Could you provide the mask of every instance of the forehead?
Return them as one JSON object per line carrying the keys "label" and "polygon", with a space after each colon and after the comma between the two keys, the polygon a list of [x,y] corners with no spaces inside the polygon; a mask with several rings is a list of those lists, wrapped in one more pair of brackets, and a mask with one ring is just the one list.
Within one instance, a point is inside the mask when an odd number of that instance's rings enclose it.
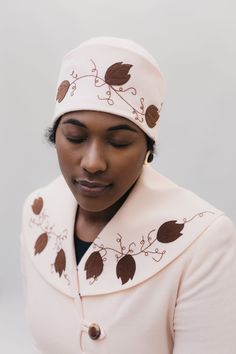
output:
{"label": "forehead", "polygon": [[87,110],[83,110],[85,111],[77,111],[69,112],[63,115],[60,121],[62,125],[64,123],[71,119],[76,120],[77,120],[87,127],[87,128],[91,128],[96,126],[107,129],[114,126],[121,125],[126,125],[135,130],[138,131],[142,132],[142,130],[135,124],[128,119],[121,116],[105,112],[93,111]]}

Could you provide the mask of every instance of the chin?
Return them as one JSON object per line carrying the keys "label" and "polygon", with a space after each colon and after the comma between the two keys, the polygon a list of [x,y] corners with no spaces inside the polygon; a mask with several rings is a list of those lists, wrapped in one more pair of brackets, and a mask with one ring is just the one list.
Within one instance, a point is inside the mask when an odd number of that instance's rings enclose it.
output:
{"label": "chin", "polygon": [[89,203],[84,202],[84,203],[79,200],[77,200],[78,204],[80,208],[87,211],[88,212],[92,212],[96,213],[97,212],[101,212],[106,210],[114,204],[104,204],[93,202]]}
{"label": "chin", "polygon": [[102,200],[102,198],[86,198],[79,196],[77,195],[79,194],[74,194],[75,199],[76,199],[78,204],[80,208],[89,212],[100,212],[105,210],[112,206],[112,205],[116,203],[116,199],[115,201],[109,200]]}
{"label": "chin", "polygon": [[80,186],[73,184],[70,188],[80,208],[88,212],[101,212],[106,210],[110,208],[116,210],[121,206],[127,197],[134,184],[129,188],[122,191],[122,189],[118,190],[112,185],[107,188],[103,189],[85,188],[81,188]]}

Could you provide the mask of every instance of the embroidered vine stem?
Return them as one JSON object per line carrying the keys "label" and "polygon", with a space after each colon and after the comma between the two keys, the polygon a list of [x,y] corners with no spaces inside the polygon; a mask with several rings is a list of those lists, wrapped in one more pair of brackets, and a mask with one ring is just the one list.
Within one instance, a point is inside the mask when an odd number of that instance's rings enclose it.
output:
{"label": "embroidered vine stem", "polygon": [[152,240],[151,236],[150,238],[151,233],[155,232],[157,230],[155,229],[154,229],[149,232],[147,238],[148,244],[145,248],[144,246],[146,241],[145,240],[143,236],[141,242],[140,240],[141,247],[140,251],[135,253],[133,249],[132,250],[132,246],[136,247],[136,243],[134,242],[130,243],[127,252],[123,252],[127,249],[126,248],[122,243],[122,236],[118,233],[117,235],[119,236],[116,241],[119,243],[120,247],[120,251],[116,249],[109,247],[104,247],[104,245],[103,244],[99,245],[96,243],[94,243],[94,247],[95,245],[99,250],[100,251],[105,251],[105,253],[102,257],[102,258],[106,255],[108,250],[115,252],[117,260],[124,256],[131,254],[133,255],[131,256],[136,256],[142,253],[146,256],[150,254],[158,254],[161,256],[159,260],[157,260],[153,258],[155,261],[159,261],[166,252],[165,250],[160,252],[158,248],[157,247],[154,251],[148,250],[153,244],[157,241],[156,238]]}
{"label": "embroidered vine stem", "polygon": [[214,212],[208,211],[203,211],[205,212],[201,212],[195,215],[191,218],[190,219],[184,218],[183,217],[183,221],[186,225],[186,223],[190,222],[197,217],[203,217],[205,213],[215,214]]}
{"label": "embroidered vine stem", "polygon": [[49,226],[49,224],[47,220],[48,218],[48,214],[47,216],[43,210],[40,216],[39,214],[38,220],[39,218],[38,222],[35,218],[30,218],[29,225],[31,228],[33,224],[34,225],[38,227],[42,230],[43,233],[47,233],[47,234],[50,239],[53,235],[56,239],[55,244],[54,243],[55,249],[60,249],[62,241],[66,239],[68,235],[68,230],[66,229],[60,234],[58,234],[53,230],[55,226],[56,225]]}
{"label": "embroidered vine stem", "polygon": [[[130,244],[126,253],[126,248],[122,243],[122,237],[118,232],[118,238],[115,240],[119,243],[120,247],[120,250],[115,249],[110,247],[104,247],[103,243],[100,247],[98,244],[94,243],[94,247],[95,246],[101,251],[105,251],[105,253],[103,257],[106,255],[108,250],[111,251],[115,252],[117,260],[118,260],[122,257],[129,255],[136,256],[140,255],[142,252],[146,257],[150,254],[157,254],[161,256],[160,259],[156,260],[153,256],[153,260],[157,262],[160,261],[163,256],[166,252],[165,250],[161,251],[157,248],[154,250],[150,250],[150,247],[157,241],[156,236],[153,240],[151,236],[152,233],[157,231],[155,228],[148,233],[146,240],[144,236],[142,236],[142,238],[140,242],[141,247],[139,251],[135,253],[133,248],[131,247],[136,247],[136,243],[134,242],[130,243]],[[205,213],[209,213],[214,214],[214,212],[209,211],[205,211],[203,212],[198,213],[189,219],[185,218],[183,220],[184,224],[191,222],[191,221],[197,217],[203,217]]]}
{"label": "embroidered vine stem", "polygon": [[115,252],[121,255],[122,256],[125,254],[121,252],[112,248],[108,247],[104,247],[104,245],[99,245],[101,246],[97,245],[99,244],[93,243],[96,247],[100,249],[100,251],[106,251],[106,254],[104,256],[107,254],[107,250],[110,250]]}
{"label": "embroidered vine stem", "polygon": [[[73,96],[76,89],[77,89],[76,84],[77,81],[84,78],[88,78],[91,77],[95,79],[93,84],[97,87],[101,87],[105,85],[109,86],[108,87],[108,91],[106,93],[108,97],[102,98],[98,95],[98,99],[102,100],[106,100],[109,105],[113,105],[114,103],[113,99],[111,97],[112,95],[111,90],[122,100],[130,107],[132,108],[132,113],[135,114],[135,119],[142,123],[144,120],[143,116],[145,115],[144,110],[144,99],[142,96],[140,99],[140,111],[131,105],[128,101],[124,99],[120,93],[120,92],[125,93],[123,92],[131,91],[132,96],[133,95],[137,95],[137,91],[134,87],[130,87],[126,89],[123,89],[120,85],[119,89],[116,89],[112,86],[106,83],[106,81],[102,78],[98,76],[98,71],[95,62],[91,59],[90,59],[94,67],[91,71],[95,73],[95,75],[84,75],[79,77],[77,73],[76,75],[74,69],[71,74],[70,74],[74,80],[70,83],[69,87],[72,87],[72,90],[71,95]],[[103,83],[99,84],[99,79],[101,83],[102,82]],[[141,118],[138,116],[142,116]]]}

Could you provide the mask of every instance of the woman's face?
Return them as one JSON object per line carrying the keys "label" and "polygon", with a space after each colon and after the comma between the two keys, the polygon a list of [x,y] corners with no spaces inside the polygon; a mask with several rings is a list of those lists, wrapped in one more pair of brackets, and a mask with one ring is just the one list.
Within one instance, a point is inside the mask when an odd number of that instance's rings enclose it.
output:
{"label": "woman's face", "polygon": [[62,116],[56,132],[56,148],[59,162],[62,173],[68,185],[81,208],[88,211],[96,212],[104,210],[110,207],[120,199],[132,186],[140,175],[146,154],[146,138],[144,132],[136,125],[130,121],[122,117],[108,113],[93,111],[77,111],[67,113]]}

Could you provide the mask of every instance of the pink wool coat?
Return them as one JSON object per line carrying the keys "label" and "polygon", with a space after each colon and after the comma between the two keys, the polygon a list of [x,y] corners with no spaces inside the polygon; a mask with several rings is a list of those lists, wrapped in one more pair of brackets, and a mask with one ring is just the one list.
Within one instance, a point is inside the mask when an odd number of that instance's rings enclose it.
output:
{"label": "pink wool coat", "polygon": [[25,286],[27,318],[34,342],[34,353],[43,354],[214,354],[236,354],[236,232],[232,221],[220,211],[191,192],[178,186],[148,166],[144,166],[141,176],[122,207],[101,232],[85,254],[77,267],[76,263],[73,238],[75,217],[77,204],[62,175],[47,186],[36,191],[29,196],[24,204],[22,235],[21,240],[23,273]]}

